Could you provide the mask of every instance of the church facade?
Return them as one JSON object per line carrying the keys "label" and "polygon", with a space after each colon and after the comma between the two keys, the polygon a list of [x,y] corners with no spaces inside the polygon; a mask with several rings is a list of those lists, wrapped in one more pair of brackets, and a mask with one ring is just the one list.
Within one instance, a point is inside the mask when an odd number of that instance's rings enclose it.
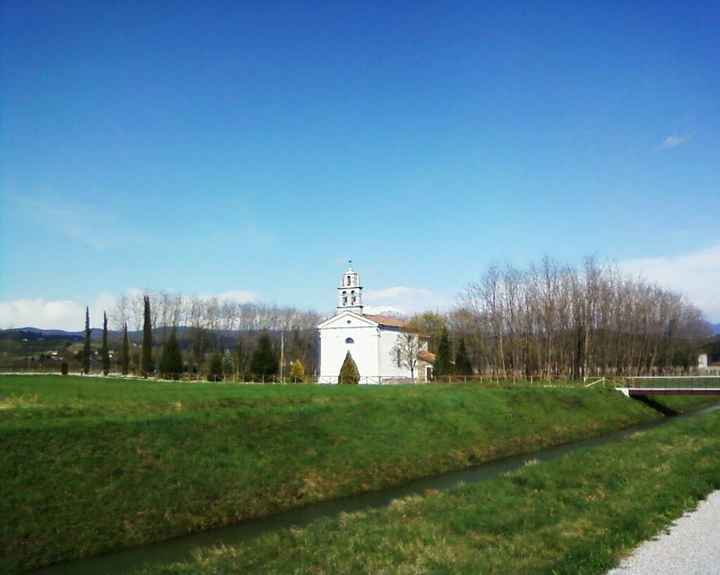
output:
{"label": "church facade", "polygon": [[[362,286],[357,272],[353,270],[351,262],[337,289],[336,314],[318,326],[320,337],[320,383],[336,383],[344,360],[349,351],[360,372],[360,383],[385,383],[393,381],[426,381],[431,378],[433,354],[427,352],[427,341],[418,334],[409,334],[414,340],[409,346],[407,342],[408,332],[404,321],[398,318],[364,313]],[[408,361],[406,349],[417,348],[417,356],[414,362]],[[412,362],[414,369],[409,368]]]}

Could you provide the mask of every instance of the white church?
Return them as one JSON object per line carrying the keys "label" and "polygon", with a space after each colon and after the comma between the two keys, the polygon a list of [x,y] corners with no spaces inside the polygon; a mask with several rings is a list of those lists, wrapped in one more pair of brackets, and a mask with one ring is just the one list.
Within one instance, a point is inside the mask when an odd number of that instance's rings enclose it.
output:
{"label": "white church", "polygon": [[[343,276],[337,290],[337,301],[336,314],[319,325],[321,349],[319,383],[338,383],[339,373],[348,351],[358,367],[361,384],[399,382],[428,381],[432,376],[432,366],[435,356],[427,350],[427,339],[418,334],[412,334],[417,352],[417,360],[412,362],[399,350],[400,338],[409,333],[406,328],[406,322],[398,318],[379,315],[370,315],[363,312],[362,289],[358,273],[352,269],[352,261]],[[409,364],[414,363],[412,371]]]}

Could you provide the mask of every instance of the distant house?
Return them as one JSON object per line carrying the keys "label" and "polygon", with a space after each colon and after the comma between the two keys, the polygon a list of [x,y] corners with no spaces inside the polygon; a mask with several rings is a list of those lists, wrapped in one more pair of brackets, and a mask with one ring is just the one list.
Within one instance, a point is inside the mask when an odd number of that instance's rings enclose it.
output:
{"label": "distant house", "polygon": [[699,350],[701,352],[698,356],[698,370],[706,370],[710,369],[715,370],[720,370],[720,336],[715,336]]}
{"label": "distant house", "polygon": [[427,341],[418,334],[410,334],[415,338],[409,349],[417,347],[413,374],[405,356],[401,350],[403,338],[408,334],[406,321],[390,316],[367,314],[363,313],[362,292],[358,273],[353,270],[351,263],[342,277],[337,292],[336,314],[318,326],[321,344],[320,371],[319,382],[324,383],[336,383],[345,358],[348,352],[357,365],[362,383],[380,383],[393,380],[410,380],[413,375],[417,380],[426,381],[432,378],[432,366],[435,356],[427,350]]}
{"label": "distant house", "polygon": [[698,356],[698,369],[703,370],[708,369],[709,365],[708,356],[708,354],[703,353]]}

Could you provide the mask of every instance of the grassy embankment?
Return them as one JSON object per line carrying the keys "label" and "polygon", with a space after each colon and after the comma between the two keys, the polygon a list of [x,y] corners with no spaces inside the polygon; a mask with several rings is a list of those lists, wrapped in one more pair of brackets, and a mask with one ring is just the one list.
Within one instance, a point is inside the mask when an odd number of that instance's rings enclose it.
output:
{"label": "grassy embankment", "polygon": [[453,490],[397,500],[385,509],[341,515],[338,519],[319,520],[303,528],[284,529],[238,545],[220,547],[195,554],[194,560],[144,569],[143,575],[193,574],[212,575],[240,573],[338,575],[359,573],[376,574],[520,574],[587,575],[604,573],[641,542],[651,538],[720,485],[720,412],[694,419],[678,420],[661,428],[635,434],[632,438],[589,450],[579,450],[560,459],[528,466],[499,478]]}
{"label": "grassy embankment", "polygon": [[654,412],[611,391],[521,386],[488,389],[472,385],[375,387],[275,386],[157,383],[71,377],[0,376],[0,571],[14,571],[158,540],[351,493],[377,489],[414,478],[597,434],[658,417]]}

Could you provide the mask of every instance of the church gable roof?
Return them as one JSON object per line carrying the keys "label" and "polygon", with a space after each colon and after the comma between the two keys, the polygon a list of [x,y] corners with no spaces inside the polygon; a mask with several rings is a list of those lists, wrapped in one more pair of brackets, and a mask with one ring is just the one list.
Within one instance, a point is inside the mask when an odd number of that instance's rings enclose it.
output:
{"label": "church gable roof", "polygon": [[407,325],[406,321],[397,317],[381,315],[367,314],[359,314],[353,311],[348,310],[341,312],[321,323],[317,328],[322,329],[333,327],[345,327],[347,319],[356,321],[356,325],[375,326],[399,329],[404,329]]}
{"label": "church gable roof", "polygon": [[402,328],[406,327],[407,323],[406,321],[396,317],[380,315],[376,315],[364,314],[364,317],[369,319],[381,326],[389,327]]}
{"label": "church gable roof", "polygon": [[373,327],[378,325],[378,323],[364,315],[361,315],[352,311],[343,311],[330,318],[318,325],[318,329],[322,329],[343,327],[347,327],[348,322],[354,322],[355,326]]}

